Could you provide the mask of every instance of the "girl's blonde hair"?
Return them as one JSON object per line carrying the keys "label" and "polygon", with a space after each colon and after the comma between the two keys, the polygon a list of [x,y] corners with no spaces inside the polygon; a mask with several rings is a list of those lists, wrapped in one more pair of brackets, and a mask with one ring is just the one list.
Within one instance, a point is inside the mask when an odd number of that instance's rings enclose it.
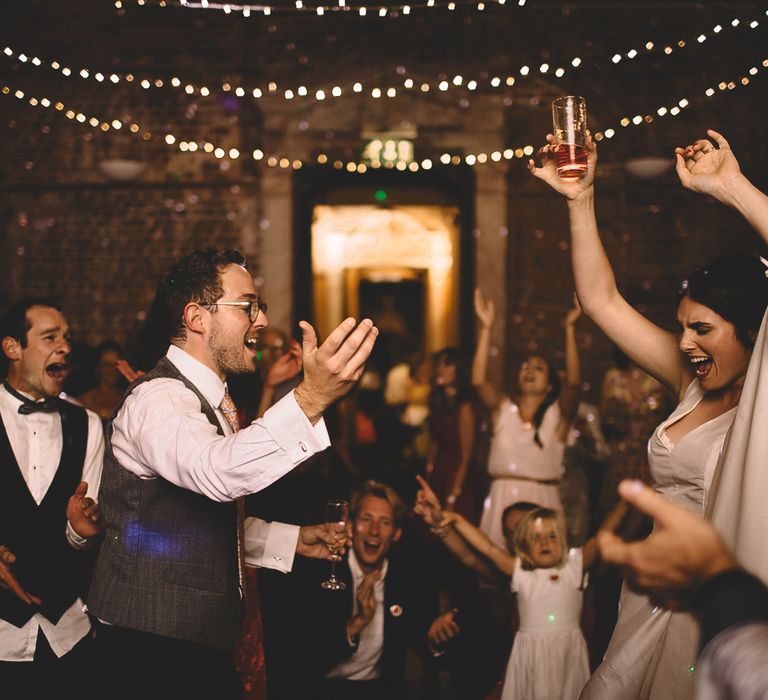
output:
{"label": "girl's blonde hair", "polygon": [[516,555],[520,558],[522,568],[526,570],[532,570],[538,567],[531,558],[530,539],[537,519],[553,521],[561,547],[562,557],[555,567],[562,568],[567,563],[569,555],[565,518],[562,512],[546,508],[538,508],[527,513],[520,522],[515,531],[513,544]]}

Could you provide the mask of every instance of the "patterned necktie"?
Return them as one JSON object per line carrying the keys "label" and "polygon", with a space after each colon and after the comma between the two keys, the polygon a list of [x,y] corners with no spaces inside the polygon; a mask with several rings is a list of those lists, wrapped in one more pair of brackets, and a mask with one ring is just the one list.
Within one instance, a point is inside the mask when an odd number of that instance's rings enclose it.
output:
{"label": "patterned necktie", "polygon": [[[238,577],[240,590],[242,599],[245,600],[245,565],[244,532],[245,512],[244,497],[240,497],[236,499],[237,513],[237,547]],[[223,414],[233,433],[238,432],[240,427],[236,407],[229,393],[226,390],[219,407]]]}

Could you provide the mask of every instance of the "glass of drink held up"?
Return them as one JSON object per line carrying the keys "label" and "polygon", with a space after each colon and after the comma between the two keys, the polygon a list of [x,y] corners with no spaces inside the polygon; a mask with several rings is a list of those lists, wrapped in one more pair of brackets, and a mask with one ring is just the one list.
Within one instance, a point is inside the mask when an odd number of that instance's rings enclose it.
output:
{"label": "glass of drink held up", "polygon": [[[344,528],[342,532],[337,538],[327,545],[332,554],[339,556],[344,550],[346,542],[346,526],[349,516],[349,503],[345,500],[333,499],[329,499],[326,504],[326,523],[336,525],[343,525]],[[335,573],[336,561],[332,559],[331,566],[331,576],[328,580],[321,582],[321,588],[328,590],[342,590],[346,589],[346,583],[337,579]]]}
{"label": "glass of drink held up", "polygon": [[562,178],[568,179],[581,177],[588,170],[585,142],[587,130],[587,123],[586,104],[583,97],[573,96],[565,96],[552,101],[553,131],[556,140],[555,153],[558,175]]}

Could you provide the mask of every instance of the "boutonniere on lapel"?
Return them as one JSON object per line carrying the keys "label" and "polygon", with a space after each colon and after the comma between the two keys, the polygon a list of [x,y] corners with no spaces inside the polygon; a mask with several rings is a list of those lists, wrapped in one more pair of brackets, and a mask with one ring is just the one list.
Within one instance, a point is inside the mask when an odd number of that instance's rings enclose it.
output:
{"label": "boutonniere on lapel", "polygon": [[394,617],[400,617],[403,613],[403,607],[398,604],[392,604],[389,609],[390,614]]}

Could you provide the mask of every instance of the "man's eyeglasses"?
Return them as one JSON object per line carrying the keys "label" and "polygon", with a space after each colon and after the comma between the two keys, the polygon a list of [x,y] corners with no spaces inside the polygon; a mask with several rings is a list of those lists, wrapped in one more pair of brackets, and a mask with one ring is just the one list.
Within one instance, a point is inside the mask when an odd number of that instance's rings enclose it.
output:
{"label": "man's eyeglasses", "polygon": [[209,306],[233,306],[241,308],[248,314],[250,322],[254,323],[257,319],[260,312],[266,313],[267,309],[267,304],[259,299],[252,301],[241,301],[217,302],[206,305]]}

